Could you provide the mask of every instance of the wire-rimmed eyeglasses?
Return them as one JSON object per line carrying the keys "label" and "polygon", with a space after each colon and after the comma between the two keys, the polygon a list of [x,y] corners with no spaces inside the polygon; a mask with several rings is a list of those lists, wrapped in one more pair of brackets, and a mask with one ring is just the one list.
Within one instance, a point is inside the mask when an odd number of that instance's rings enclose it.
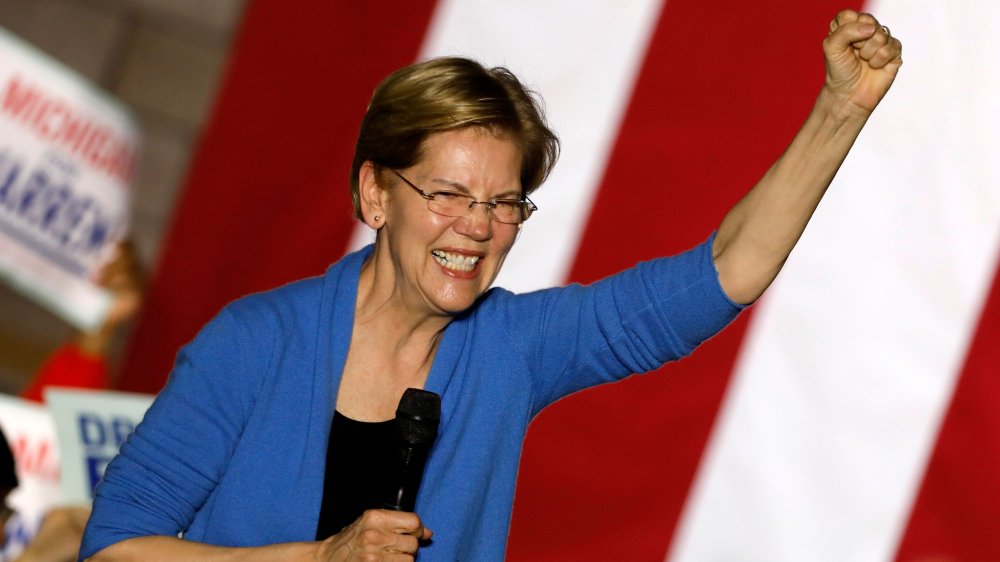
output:
{"label": "wire-rimmed eyeglasses", "polygon": [[444,216],[455,217],[466,217],[478,205],[485,205],[489,217],[498,222],[517,225],[522,223],[528,219],[534,211],[538,210],[537,206],[526,196],[522,199],[491,199],[487,201],[479,201],[468,195],[453,191],[444,191],[426,192],[414,184],[396,170],[389,168],[394,174],[426,200],[428,209],[433,212]]}

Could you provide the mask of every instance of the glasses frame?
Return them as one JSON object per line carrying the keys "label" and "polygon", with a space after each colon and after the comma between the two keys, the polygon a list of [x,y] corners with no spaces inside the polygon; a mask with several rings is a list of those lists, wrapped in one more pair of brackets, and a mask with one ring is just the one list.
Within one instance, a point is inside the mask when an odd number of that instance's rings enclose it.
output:
{"label": "glasses frame", "polygon": [[[453,192],[464,197],[468,197],[471,201],[467,207],[470,212],[478,205],[486,205],[487,216],[492,220],[502,224],[520,225],[527,221],[534,212],[539,208],[526,196],[516,200],[512,199],[490,199],[486,201],[479,201],[470,196],[457,192]],[[514,223],[502,221],[496,218],[493,212],[499,201],[516,201],[521,204],[526,211],[526,216],[519,222]],[[435,193],[430,193],[426,192],[406,178],[397,169],[389,168],[395,175],[416,192],[424,199],[428,202],[428,210],[435,213],[444,216],[451,216],[436,211],[430,208],[429,203],[435,199]],[[469,212],[465,214],[457,217],[468,216]]]}

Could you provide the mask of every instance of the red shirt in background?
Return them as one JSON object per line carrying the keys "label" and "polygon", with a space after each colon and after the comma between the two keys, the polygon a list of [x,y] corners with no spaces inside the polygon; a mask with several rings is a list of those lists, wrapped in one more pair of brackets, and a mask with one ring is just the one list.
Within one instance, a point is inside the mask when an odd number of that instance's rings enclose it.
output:
{"label": "red shirt in background", "polygon": [[86,354],[74,345],[66,344],[61,347],[50,357],[46,361],[30,383],[19,393],[20,397],[39,402],[43,401],[42,391],[49,386],[68,387],[90,389],[109,389],[108,366],[102,357]]}

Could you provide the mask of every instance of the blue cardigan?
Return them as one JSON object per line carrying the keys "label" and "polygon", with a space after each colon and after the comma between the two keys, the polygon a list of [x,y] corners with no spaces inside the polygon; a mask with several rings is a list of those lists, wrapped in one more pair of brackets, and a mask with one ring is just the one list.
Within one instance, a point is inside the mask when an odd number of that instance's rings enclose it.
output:
{"label": "blue cardigan", "polygon": [[[328,437],[341,374],[350,342],[360,269],[370,247],[334,263],[322,277],[312,278],[230,303],[180,352],[170,379],[144,419],[109,466],[98,489],[80,553],[81,560],[118,541],[145,535],[177,536],[216,545],[249,546],[314,539],[322,495]],[[420,560],[501,560],[504,556],[521,447],[529,422],[543,407],[577,390],[655,369],[686,354],[728,324],[742,310],[722,292],[711,256],[712,238],[687,253],[643,263],[589,286],[574,285],[519,295],[493,288],[447,326],[424,388],[442,395],[442,418],[415,509],[435,535],[432,544],[420,549]]]}

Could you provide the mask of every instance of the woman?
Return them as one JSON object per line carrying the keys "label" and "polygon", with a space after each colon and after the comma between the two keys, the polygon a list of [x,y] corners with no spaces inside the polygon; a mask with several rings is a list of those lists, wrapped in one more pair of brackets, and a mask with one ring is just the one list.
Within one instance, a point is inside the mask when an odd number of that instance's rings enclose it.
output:
{"label": "woman", "polygon": [[[901,45],[872,16],[844,10],[832,21],[826,42],[827,83],[804,126],[783,155],[705,243],[684,254],[642,264],[588,287],[574,286],[520,295],[489,287],[533,207],[527,196],[540,185],[554,162],[556,144],[529,95],[509,73],[455,58],[432,61],[395,72],[376,90],[363,123],[352,172],[352,191],[358,217],[378,232],[375,244],[334,264],[324,276],[244,299],[225,308],[180,355],[171,379],[139,428],[109,467],[95,501],[80,557],[95,560],[408,560],[419,551],[423,560],[494,560],[503,556],[521,442],[529,421],[547,404],[576,390],[652,369],[686,354],[725,325],[761,294],[777,273],[872,110],[887,91],[901,63]],[[413,514],[371,509],[324,533],[329,516],[370,479],[354,466],[356,480],[335,476],[341,468],[380,453],[365,449],[368,439],[345,443],[392,417],[400,396],[407,387],[425,388],[442,395],[442,420]]]}

